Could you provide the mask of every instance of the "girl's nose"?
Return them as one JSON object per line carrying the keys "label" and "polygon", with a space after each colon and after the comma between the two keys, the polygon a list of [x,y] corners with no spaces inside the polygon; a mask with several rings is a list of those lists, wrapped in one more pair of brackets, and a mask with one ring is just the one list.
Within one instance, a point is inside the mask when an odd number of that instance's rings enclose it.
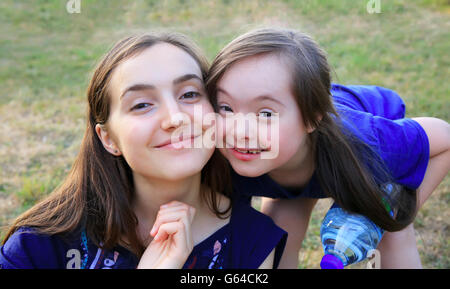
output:
{"label": "girl's nose", "polygon": [[164,103],[164,110],[163,115],[164,113],[161,123],[161,128],[165,130],[174,129],[175,129],[183,125],[187,116],[186,114],[181,111],[179,105],[174,99],[169,99],[171,100],[166,100]]}
{"label": "girl's nose", "polygon": [[245,115],[246,116],[237,114],[236,116],[237,118],[234,123],[235,125],[234,129],[236,145],[242,148],[246,147],[249,148],[256,148],[257,138],[257,121],[256,116],[251,114]]}

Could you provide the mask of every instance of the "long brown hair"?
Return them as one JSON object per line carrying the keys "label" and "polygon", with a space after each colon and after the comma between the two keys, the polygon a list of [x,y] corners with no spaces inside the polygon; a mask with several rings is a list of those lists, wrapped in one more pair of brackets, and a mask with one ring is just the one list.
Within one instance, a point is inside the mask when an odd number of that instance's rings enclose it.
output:
{"label": "long brown hair", "polygon": [[[136,229],[138,221],[132,209],[131,205],[134,195],[134,190],[132,172],[123,156],[114,156],[105,150],[95,131],[96,124],[106,124],[110,113],[110,96],[108,90],[108,84],[115,68],[123,62],[155,44],[164,42],[178,47],[190,54],[200,67],[204,80],[208,70],[208,62],[197,47],[183,35],[172,33],[160,33],[127,37],[116,44],[103,58],[96,67],[87,90],[88,109],[87,114],[87,125],[79,153],[68,175],[60,187],[43,200],[21,215],[15,220],[4,239],[3,244],[21,226],[31,227],[38,232],[51,235],[56,234],[63,236],[84,229],[88,237],[98,246],[109,249],[119,244],[125,235],[127,245],[139,258],[145,249],[137,235]],[[219,217],[223,217],[231,208],[220,212],[216,197],[217,191],[231,197],[231,183],[227,163],[216,150],[201,172],[201,182],[209,189],[200,191],[202,199],[207,202],[211,210]]]}
{"label": "long brown hair", "polygon": [[[291,90],[297,101],[305,126],[315,128],[309,136],[315,156],[316,166],[316,173],[321,187],[328,196],[333,198],[343,209],[365,215],[381,227],[390,231],[400,230],[413,221],[416,210],[416,192],[403,187],[395,186],[396,192],[389,194],[383,189],[383,184],[390,183],[392,179],[379,155],[370,147],[355,137],[344,128],[338,113],[333,104],[330,91],[331,87],[330,69],[325,52],[307,35],[297,31],[286,29],[269,28],[254,30],[240,36],[223,48],[213,61],[206,83],[207,92],[217,111],[216,85],[229,67],[234,63],[247,57],[264,54],[275,53],[285,59],[292,76]],[[386,202],[396,209],[396,216],[392,218],[386,208]]]}

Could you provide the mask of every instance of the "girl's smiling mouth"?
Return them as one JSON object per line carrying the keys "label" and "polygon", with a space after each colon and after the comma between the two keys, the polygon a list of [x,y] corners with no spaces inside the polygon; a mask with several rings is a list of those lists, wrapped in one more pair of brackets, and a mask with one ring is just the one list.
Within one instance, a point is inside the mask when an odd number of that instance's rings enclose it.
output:
{"label": "girl's smiling mouth", "polygon": [[256,159],[259,159],[262,152],[268,151],[268,149],[257,149],[237,148],[231,148],[228,150],[230,150],[234,157],[240,160],[244,161],[248,161]]}
{"label": "girl's smiling mouth", "polygon": [[173,150],[177,150],[185,148],[193,148],[194,146],[194,140],[200,136],[202,135],[193,136],[195,135],[190,135],[186,136],[180,136],[178,140],[173,142],[172,143],[172,139],[170,139],[154,147],[157,149]]}

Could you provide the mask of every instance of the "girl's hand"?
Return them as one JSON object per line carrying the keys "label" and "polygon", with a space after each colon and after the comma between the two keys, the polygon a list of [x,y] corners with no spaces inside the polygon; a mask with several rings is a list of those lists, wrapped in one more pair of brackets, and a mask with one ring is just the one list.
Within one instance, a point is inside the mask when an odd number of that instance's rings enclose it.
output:
{"label": "girl's hand", "polygon": [[156,219],[150,234],[154,238],[145,251],[141,258],[137,268],[140,269],[144,268],[179,269],[183,267],[193,248],[193,241],[191,231],[191,226],[195,213],[195,208],[183,203],[177,201],[173,201],[167,204],[162,205]]}

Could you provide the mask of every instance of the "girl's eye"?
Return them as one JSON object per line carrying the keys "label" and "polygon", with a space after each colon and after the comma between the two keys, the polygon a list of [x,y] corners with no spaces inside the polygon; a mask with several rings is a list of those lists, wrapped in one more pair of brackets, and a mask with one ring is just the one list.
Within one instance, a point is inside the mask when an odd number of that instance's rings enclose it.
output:
{"label": "girl's eye", "polygon": [[200,98],[200,93],[194,91],[190,91],[186,93],[185,93],[180,97],[181,99],[191,101],[197,99],[199,96]]}
{"label": "girl's eye", "polygon": [[260,111],[259,114],[260,117],[264,117],[269,118],[271,117],[273,112],[272,111],[264,110],[262,111]]}
{"label": "girl's eye", "polygon": [[138,103],[138,104],[132,107],[131,110],[131,111],[136,110],[141,110],[151,106],[153,105],[149,103]]}
{"label": "girl's eye", "polygon": [[220,110],[222,110],[226,112],[233,112],[232,108],[228,105],[222,104],[224,105],[220,105]]}

